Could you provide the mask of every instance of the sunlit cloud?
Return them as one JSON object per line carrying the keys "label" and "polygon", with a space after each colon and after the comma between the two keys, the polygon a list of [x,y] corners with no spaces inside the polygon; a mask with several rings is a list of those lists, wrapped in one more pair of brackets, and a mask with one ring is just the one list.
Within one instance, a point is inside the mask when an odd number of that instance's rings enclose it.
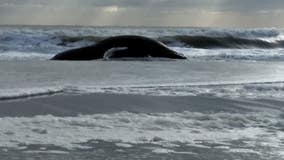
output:
{"label": "sunlit cloud", "polygon": [[103,7],[103,11],[106,12],[114,13],[119,11],[121,9],[117,6],[105,6],[107,7]]}

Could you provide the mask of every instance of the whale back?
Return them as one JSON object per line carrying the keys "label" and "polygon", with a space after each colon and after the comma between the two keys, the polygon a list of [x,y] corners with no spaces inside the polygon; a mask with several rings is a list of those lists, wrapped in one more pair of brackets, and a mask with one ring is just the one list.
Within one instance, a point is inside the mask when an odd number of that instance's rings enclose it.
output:
{"label": "whale back", "polygon": [[154,55],[155,53],[168,52],[173,52],[172,50],[168,49],[165,45],[160,42],[146,37],[136,36],[115,36],[117,37],[113,37],[103,40],[100,42],[96,44],[96,51],[100,53],[100,54],[104,54],[108,50],[112,48],[127,48],[129,52],[130,51],[135,51],[132,55],[130,52],[129,56],[134,56],[134,57],[139,55],[139,53],[142,55]]}
{"label": "whale back", "polygon": [[131,57],[163,57],[179,59],[186,59],[174,51],[168,48],[160,42],[150,38],[139,36],[126,35],[128,36],[121,36],[111,37],[103,40],[99,42],[94,45],[77,49],[66,51],[59,54],[52,58],[54,60],[88,60],[101,59],[105,57],[105,53],[114,48],[126,48],[125,50],[117,52],[110,58]]}

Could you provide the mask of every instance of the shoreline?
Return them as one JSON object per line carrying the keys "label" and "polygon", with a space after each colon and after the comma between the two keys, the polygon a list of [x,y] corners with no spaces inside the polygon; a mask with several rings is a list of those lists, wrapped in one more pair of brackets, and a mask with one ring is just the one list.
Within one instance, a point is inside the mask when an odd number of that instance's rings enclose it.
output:
{"label": "shoreline", "polygon": [[197,96],[156,96],[144,95],[122,94],[96,93],[91,94],[75,95],[65,95],[61,94],[57,95],[23,99],[14,101],[0,101],[0,117],[32,117],[38,115],[50,115],[63,117],[66,116],[73,116],[93,114],[108,114],[120,112],[147,113],[159,113],[182,112],[186,111],[207,113],[224,112],[239,113],[253,111],[254,109],[265,108],[268,106],[274,105],[276,110],[283,106],[283,101],[271,100],[235,99],[215,97]]}

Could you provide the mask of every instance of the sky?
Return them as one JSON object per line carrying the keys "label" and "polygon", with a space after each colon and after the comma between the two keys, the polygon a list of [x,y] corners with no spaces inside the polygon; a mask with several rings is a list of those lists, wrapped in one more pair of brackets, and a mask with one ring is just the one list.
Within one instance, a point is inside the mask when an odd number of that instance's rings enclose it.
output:
{"label": "sky", "polygon": [[284,0],[0,0],[0,25],[7,24],[43,25],[75,25],[108,26],[181,26],[204,27],[284,27],[284,21],[282,18],[284,15]]}

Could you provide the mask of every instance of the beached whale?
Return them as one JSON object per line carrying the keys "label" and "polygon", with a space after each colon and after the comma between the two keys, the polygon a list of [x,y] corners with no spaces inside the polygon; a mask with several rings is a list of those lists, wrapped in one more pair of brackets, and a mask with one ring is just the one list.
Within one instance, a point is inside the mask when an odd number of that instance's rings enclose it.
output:
{"label": "beached whale", "polygon": [[126,35],[124,36],[118,36],[105,39],[93,45],[85,47],[69,50],[58,54],[54,56],[51,60],[87,60],[106,59],[129,58],[146,58],[151,57],[158,58],[181,59],[186,59],[186,57],[170,49],[162,43],[156,40],[147,37],[130,35]]}

